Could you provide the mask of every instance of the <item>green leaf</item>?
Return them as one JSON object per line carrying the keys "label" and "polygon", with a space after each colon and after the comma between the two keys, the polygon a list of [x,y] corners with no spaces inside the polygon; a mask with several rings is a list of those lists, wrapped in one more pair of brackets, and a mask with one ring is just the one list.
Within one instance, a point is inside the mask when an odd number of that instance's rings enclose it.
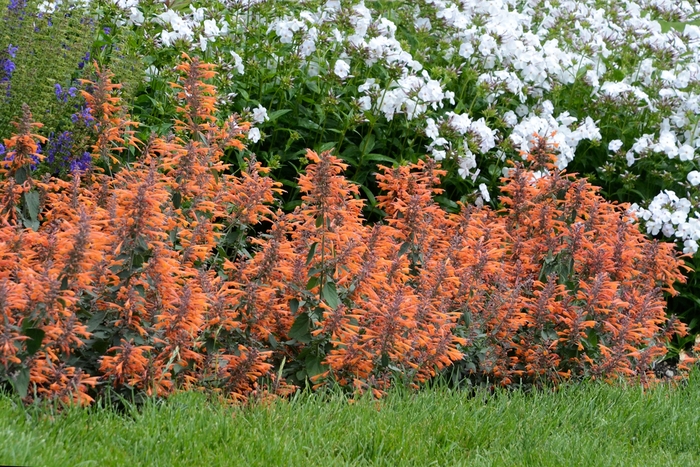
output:
{"label": "green leaf", "polygon": [[360,145],[360,150],[362,154],[368,154],[371,152],[375,145],[375,137],[372,133],[364,138]]}
{"label": "green leaf", "polygon": [[180,191],[175,191],[172,196],[173,205],[175,209],[179,209],[181,205],[182,197]]}
{"label": "green leaf", "polygon": [[227,234],[225,238],[223,243],[227,245],[237,245],[243,235],[243,233],[241,230],[231,229]]}
{"label": "green leaf", "polygon": [[24,183],[29,178],[30,170],[28,166],[21,166],[15,173],[15,178],[16,182],[20,185]]}
{"label": "green leaf", "polygon": [[543,329],[541,332],[541,338],[545,340],[556,341],[559,337],[555,329]]}
{"label": "green leaf", "polygon": [[39,212],[40,198],[38,191],[29,191],[24,194],[24,199],[27,210],[32,221],[37,221]]}
{"label": "green leaf", "polygon": [[[315,254],[318,243],[319,242],[314,242],[311,246],[307,255],[306,261],[306,265],[309,265],[313,259],[313,258]],[[318,225],[318,221],[317,219],[317,223]]]}
{"label": "green leaf", "polygon": [[324,221],[324,217],[323,216],[319,216],[316,220],[315,222],[315,226],[318,228],[322,226]]}
{"label": "green leaf", "polygon": [[205,344],[205,348],[206,346],[207,353],[211,355],[215,353],[217,349],[216,340],[212,337],[211,336],[206,339]]}
{"label": "green leaf", "polygon": [[324,268],[320,267],[313,267],[309,269],[308,274],[309,277],[314,276],[322,272]]}
{"label": "green leaf", "polygon": [[442,196],[439,196],[434,199],[441,205],[441,206],[448,209],[453,212],[458,212],[459,208],[459,205],[455,202],[446,197]]}
{"label": "green leaf", "polygon": [[292,314],[292,315],[296,315],[298,311],[299,305],[300,305],[299,300],[295,299],[293,299],[289,301],[290,310]]}
{"label": "green leaf", "polygon": [[313,130],[320,131],[321,129],[320,125],[314,122],[309,119],[299,119],[298,123],[300,127]]}
{"label": "green leaf", "polygon": [[316,148],[316,152],[324,152],[333,148],[336,144],[336,142],[327,142],[322,144]]}
{"label": "green leaf", "polygon": [[286,211],[291,211],[298,206],[302,205],[302,200],[296,200],[285,203],[282,208]]}
{"label": "green leaf", "polygon": [[324,284],[321,293],[323,298],[326,302],[332,309],[336,309],[340,305],[340,301],[336,287],[335,283],[329,282]]}
{"label": "green leaf", "polygon": [[34,221],[35,220],[25,219],[23,221],[23,225],[27,228],[31,229],[35,231],[38,231],[40,224],[38,220]]}
{"label": "green leaf", "polygon": [[385,162],[394,165],[397,161],[393,158],[379,154],[371,153],[373,154],[367,154],[363,157],[367,160],[378,162]]}
{"label": "green leaf", "polygon": [[270,123],[275,121],[280,117],[286,114],[292,110],[290,109],[282,109],[269,113],[268,115]]}
{"label": "green leaf", "polygon": [[348,163],[353,166],[357,166],[359,162],[358,159],[360,152],[356,146],[350,145],[346,147],[340,155],[340,158],[344,161]]}
{"label": "green leaf", "polygon": [[598,335],[596,331],[592,329],[589,329],[586,338],[581,338],[582,343],[584,343],[588,349],[592,349],[593,350],[597,349],[598,343]]}
{"label": "green leaf", "polygon": [[411,243],[407,241],[401,245],[401,246],[398,253],[398,258],[399,258],[405,254],[409,249],[411,247]]}
{"label": "green leaf", "polygon": [[309,328],[310,320],[308,314],[302,312],[295,320],[289,332],[289,337],[303,343],[309,343],[311,340],[311,336]]}
{"label": "green leaf", "polygon": [[38,328],[31,328],[24,330],[24,335],[30,338],[26,340],[26,350],[30,356],[31,355],[35,354],[39,349],[45,335],[44,331]]}
{"label": "green leaf", "polygon": [[189,5],[192,2],[189,0],[174,0],[171,5],[170,8],[174,10],[180,10]]}
{"label": "green leaf", "polygon": [[30,372],[28,367],[22,367],[15,376],[10,378],[10,381],[15,391],[19,394],[21,398],[25,398],[27,396],[30,379]]}
{"label": "green leaf", "polygon": [[149,251],[149,247],[145,237],[142,235],[138,235],[135,240],[136,249],[134,250],[138,253],[141,253]]}
{"label": "green leaf", "polygon": [[312,377],[322,373],[326,370],[325,369],[321,362],[323,358],[319,355],[308,355],[305,361],[306,373],[308,377]]}
{"label": "green leaf", "polygon": [[363,185],[360,186],[362,187],[360,187],[367,197],[369,202],[369,205],[373,207],[377,204],[375,196],[369,188]]}
{"label": "green leaf", "polygon": [[658,20],[658,22],[661,27],[662,32],[666,33],[673,29],[679,32],[683,33],[687,25],[700,26],[700,20],[698,20],[687,22],[671,22],[663,20]]}
{"label": "green leaf", "polygon": [[389,355],[385,352],[383,352],[381,356],[381,366],[383,367],[387,367],[390,361],[389,359]]}
{"label": "green leaf", "polygon": [[320,89],[317,84],[316,81],[312,80],[309,80],[305,82],[307,88],[313,92],[318,94],[319,92],[320,94]]}
{"label": "green leaf", "polygon": [[307,283],[306,288],[306,290],[311,290],[317,286],[319,282],[319,278],[316,276],[312,276]]}

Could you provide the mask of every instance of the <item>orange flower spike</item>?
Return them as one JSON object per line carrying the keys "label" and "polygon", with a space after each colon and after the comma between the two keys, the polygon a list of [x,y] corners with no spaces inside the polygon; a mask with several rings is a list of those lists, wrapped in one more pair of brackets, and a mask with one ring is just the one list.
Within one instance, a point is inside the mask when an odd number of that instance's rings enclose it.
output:
{"label": "orange flower spike", "polygon": [[313,163],[306,167],[306,173],[300,176],[298,182],[299,188],[302,193],[303,208],[302,212],[308,222],[313,224],[319,216],[330,216],[332,220],[340,221],[342,218],[355,219],[359,218],[363,204],[361,200],[353,199],[349,197],[359,194],[359,186],[350,184],[341,174],[348,166],[328,151],[320,155],[308,149],[306,156]]}
{"label": "orange flower spike", "polygon": [[194,136],[200,131],[206,131],[209,123],[216,121],[214,114],[216,110],[216,88],[209,84],[204,83],[204,80],[213,78],[216,74],[213,70],[214,65],[203,63],[196,57],[192,59],[187,56],[182,56],[184,61],[175,68],[183,74],[178,83],[171,83],[171,87],[182,90],[176,95],[184,104],[177,107],[177,111],[183,115],[186,121],[176,120],[175,131],[187,131]]}
{"label": "orange flower spike", "polygon": [[245,137],[251,126],[250,122],[239,121],[239,117],[238,114],[233,114],[228,117],[222,129],[222,138],[224,147],[235,147],[242,150],[245,147],[242,141]]}
{"label": "orange flower spike", "polygon": [[21,349],[21,343],[29,339],[29,337],[20,335],[18,331],[11,331],[9,326],[4,326],[0,332],[0,364],[2,364],[4,368],[9,368],[11,364],[21,364],[21,360],[17,356],[19,347]]}
{"label": "orange flower spike", "polygon": [[46,143],[46,138],[37,134],[33,133],[33,128],[40,128],[44,125],[40,123],[32,121],[32,115],[27,105],[23,103],[22,110],[22,116],[19,123],[15,123],[18,132],[9,139],[5,140],[5,144],[7,151],[3,161],[0,161],[0,175],[4,175],[7,177],[13,177],[20,168],[34,164],[38,161],[43,160],[44,156],[37,151],[39,151],[37,142]]}
{"label": "orange flower spike", "polygon": [[119,164],[119,160],[111,152],[121,152],[125,149],[124,144],[135,147],[142,142],[134,137],[135,131],[129,128],[138,127],[138,122],[132,121],[121,105],[121,97],[114,93],[121,88],[120,84],[112,83],[113,74],[108,71],[101,71],[95,62],[94,66],[97,77],[96,81],[81,80],[81,84],[88,85],[92,92],[80,91],[87,103],[87,110],[97,123],[97,131],[96,142],[92,147],[92,153],[94,157],[101,158],[108,163]]}

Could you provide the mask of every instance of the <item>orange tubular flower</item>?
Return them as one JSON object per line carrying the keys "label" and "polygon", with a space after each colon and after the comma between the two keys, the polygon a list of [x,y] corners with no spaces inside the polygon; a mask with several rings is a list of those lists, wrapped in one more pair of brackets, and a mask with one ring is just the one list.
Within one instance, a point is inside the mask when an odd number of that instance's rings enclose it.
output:
{"label": "orange tubular flower", "polygon": [[143,355],[153,350],[153,346],[135,346],[123,339],[121,345],[110,348],[107,352],[116,354],[113,356],[104,356],[101,361],[101,365],[100,369],[103,373],[105,378],[112,379],[112,383],[116,387],[125,383],[135,387],[143,387],[146,382],[145,380],[147,372],[148,359]]}

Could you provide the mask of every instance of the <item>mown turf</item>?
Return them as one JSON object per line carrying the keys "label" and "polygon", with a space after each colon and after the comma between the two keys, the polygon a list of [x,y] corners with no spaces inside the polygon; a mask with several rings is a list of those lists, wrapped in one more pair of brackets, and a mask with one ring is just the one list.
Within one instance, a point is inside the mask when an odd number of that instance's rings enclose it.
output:
{"label": "mown turf", "polygon": [[676,388],[662,387],[644,392],[640,388],[590,384],[566,387],[555,393],[519,393],[469,396],[463,392],[433,389],[416,394],[397,391],[380,402],[362,399],[351,405],[341,396],[302,395],[289,402],[279,402],[267,407],[229,408],[208,401],[201,394],[189,393],[177,394],[164,403],[151,403],[125,416],[106,409],[74,409],[52,415],[50,410],[25,409],[9,397],[0,397],[0,464],[75,466],[99,465],[192,466],[226,465],[231,466],[431,465],[584,466],[659,466],[700,465],[700,373],[693,374],[687,385]]}

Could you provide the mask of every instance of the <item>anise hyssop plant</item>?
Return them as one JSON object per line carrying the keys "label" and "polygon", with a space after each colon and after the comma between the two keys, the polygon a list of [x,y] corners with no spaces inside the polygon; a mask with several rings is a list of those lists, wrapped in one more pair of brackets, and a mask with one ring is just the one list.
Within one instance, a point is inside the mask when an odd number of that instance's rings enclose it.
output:
{"label": "anise hyssop plant", "polygon": [[[37,398],[87,404],[108,387],[119,393],[165,396],[177,388],[207,388],[235,400],[290,392],[295,386],[332,384],[380,395],[396,380],[415,387],[447,370],[507,384],[524,381],[540,384],[569,378],[630,376],[648,382],[653,362],[665,354],[665,339],[685,328],[665,315],[662,292],[683,279],[680,260],[671,245],[646,240],[623,207],[606,202],[589,183],[555,169],[550,147],[544,139],[505,177],[501,211],[462,205],[459,213],[448,213],[434,201],[443,172],[433,160],[379,170],[377,206],[386,214],[383,222],[372,225],[363,219],[358,187],[343,176],[346,165],[331,153],[307,151],[308,166],[298,180],[302,204],[287,213],[272,208],[280,188],[253,157],[236,176],[222,160],[227,150],[240,150],[249,125],[234,115],[222,121],[218,118],[212,66],[184,55],[175,87],[178,103],[172,134],[139,140],[134,136],[138,123],[128,115],[109,72],[97,69],[95,81],[84,81],[83,97],[92,123],[91,164],[73,169],[68,180],[48,175],[34,180],[32,168],[42,160],[28,107],[15,135],[4,142],[9,152],[0,166],[0,379],[28,401]],[[132,163],[121,156],[136,153]]]}

